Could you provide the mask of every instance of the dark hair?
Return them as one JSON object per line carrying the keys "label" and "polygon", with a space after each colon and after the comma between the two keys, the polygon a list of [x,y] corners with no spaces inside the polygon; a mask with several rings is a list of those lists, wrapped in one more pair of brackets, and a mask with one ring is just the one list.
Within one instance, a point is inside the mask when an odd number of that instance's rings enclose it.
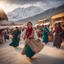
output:
{"label": "dark hair", "polygon": [[17,30],[20,28],[16,27]]}
{"label": "dark hair", "polygon": [[59,23],[57,23],[53,26],[55,26]]}
{"label": "dark hair", "polygon": [[44,27],[44,25],[41,26]]}
{"label": "dark hair", "polygon": [[28,22],[27,25],[30,24],[32,25],[32,22]]}
{"label": "dark hair", "polygon": [[58,25],[60,26],[61,24],[59,21]]}

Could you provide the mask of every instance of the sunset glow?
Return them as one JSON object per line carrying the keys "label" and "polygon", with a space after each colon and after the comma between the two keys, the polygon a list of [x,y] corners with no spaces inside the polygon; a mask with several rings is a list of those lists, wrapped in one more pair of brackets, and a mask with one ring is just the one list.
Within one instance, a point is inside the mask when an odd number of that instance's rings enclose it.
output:
{"label": "sunset glow", "polygon": [[31,6],[38,6],[42,8],[43,10],[47,10],[47,9],[59,6],[63,4],[64,4],[64,0],[0,0],[0,8],[2,8],[6,13],[10,12],[19,7],[24,7],[25,8]]}
{"label": "sunset glow", "polygon": [[16,5],[14,4],[9,4],[5,2],[0,2],[0,8],[1,8],[7,13],[8,12],[10,12],[19,6]]}

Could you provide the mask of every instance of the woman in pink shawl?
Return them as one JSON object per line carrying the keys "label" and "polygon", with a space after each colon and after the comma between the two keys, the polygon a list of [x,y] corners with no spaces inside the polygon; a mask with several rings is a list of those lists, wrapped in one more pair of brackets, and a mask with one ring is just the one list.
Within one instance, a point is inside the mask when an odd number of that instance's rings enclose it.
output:
{"label": "woman in pink shawl", "polygon": [[56,48],[60,48],[62,41],[61,35],[62,31],[62,29],[60,25],[60,23],[59,23],[55,25],[55,30],[54,31],[55,33],[53,46],[58,47]]}

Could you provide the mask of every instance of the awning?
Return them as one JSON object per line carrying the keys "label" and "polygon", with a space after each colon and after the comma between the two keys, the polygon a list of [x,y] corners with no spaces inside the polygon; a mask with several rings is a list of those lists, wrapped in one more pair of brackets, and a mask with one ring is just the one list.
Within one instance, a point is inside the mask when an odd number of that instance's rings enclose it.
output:
{"label": "awning", "polygon": [[40,24],[38,24],[37,24],[32,27],[38,27],[36,26]]}
{"label": "awning", "polygon": [[48,23],[44,23],[43,25],[49,25],[50,23],[49,21]]}

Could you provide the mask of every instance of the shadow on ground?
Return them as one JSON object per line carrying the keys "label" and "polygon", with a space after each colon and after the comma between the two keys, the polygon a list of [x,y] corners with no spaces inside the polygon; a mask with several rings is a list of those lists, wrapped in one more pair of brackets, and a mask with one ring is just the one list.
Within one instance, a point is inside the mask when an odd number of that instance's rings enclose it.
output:
{"label": "shadow on ground", "polygon": [[64,59],[52,57],[47,55],[41,54],[39,52],[38,56],[36,55],[31,59],[31,63],[34,64],[64,64]]}
{"label": "shadow on ground", "polygon": [[21,47],[18,47],[14,49],[18,52],[21,53],[22,49]]}

